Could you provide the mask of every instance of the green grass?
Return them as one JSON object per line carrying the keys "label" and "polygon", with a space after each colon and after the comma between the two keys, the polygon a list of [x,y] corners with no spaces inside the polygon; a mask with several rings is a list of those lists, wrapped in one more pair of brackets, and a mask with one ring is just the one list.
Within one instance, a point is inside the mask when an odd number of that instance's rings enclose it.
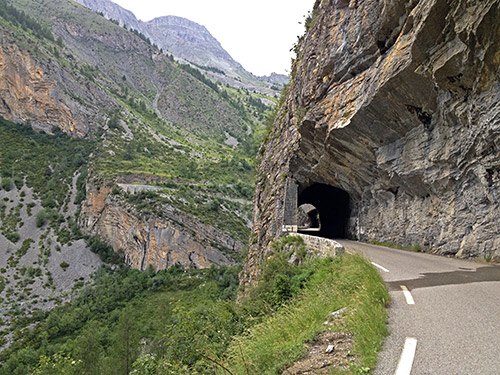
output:
{"label": "green grass", "polygon": [[354,336],[354,354],[351,368],[347,373],[357,374],[375,367],[377,353],[387,332],[386,324],[387,316],[385,309],[389,297],[381,278],[364,258],[347,255],[339,258],[316,261],[317,268],[308,283],[308,287],[294,299],[292,303],[249,330],[246,334],[237,337],[229,349],[229,368],[235,374],[246,374],[245,363],[251,374],[278,374],[305,354],[305,344],[311,341],[321,332],[326,330],[324,323],[330,313],[341,308],[348,307],[345,315],[346,327]]}
{"label": "green grass", "polygon": [[423,252],[424,250],[421,245],[416,244],[418,245],[405,246],[397,244],[385,242],[381,242],[374,240],[368,242],[375,245],[387,247],[394,248],[416,252]]}

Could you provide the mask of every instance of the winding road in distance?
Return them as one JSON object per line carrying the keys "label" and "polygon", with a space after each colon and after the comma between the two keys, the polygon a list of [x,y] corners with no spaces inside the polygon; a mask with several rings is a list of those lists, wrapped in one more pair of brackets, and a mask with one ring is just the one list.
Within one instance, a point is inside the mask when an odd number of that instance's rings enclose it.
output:
{"label": "winding road in distance", "polygon": [[392,300],[388,308],[389,318],[389,334],[379,355],[379,362],[374,374],[384,375],[500,375],[500,267],[470,261],[412,252],[344,240],[340,240],[346,251],[363,254],[377,267],[390,292]]}

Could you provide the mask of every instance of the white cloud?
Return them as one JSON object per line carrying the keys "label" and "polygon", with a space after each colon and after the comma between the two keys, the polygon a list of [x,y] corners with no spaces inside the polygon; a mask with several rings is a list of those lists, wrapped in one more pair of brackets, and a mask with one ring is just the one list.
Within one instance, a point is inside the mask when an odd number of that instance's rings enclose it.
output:
{"label": "white cloud", "polygon": [[290,61],[293,56],[290,51],[298,36],[304,33],[303,21],[305,16],[312,8],[315,0],[258,0],[248,1],[226,0],[114,0],[114,2],[131,11],[140,19],[146,21],[159,16],[172,15],[183,17],[204,25],[231,55],[234,59],[242,64],[248,70],[257,75],[266,75],[272,72],[284,73],[290,69]]}

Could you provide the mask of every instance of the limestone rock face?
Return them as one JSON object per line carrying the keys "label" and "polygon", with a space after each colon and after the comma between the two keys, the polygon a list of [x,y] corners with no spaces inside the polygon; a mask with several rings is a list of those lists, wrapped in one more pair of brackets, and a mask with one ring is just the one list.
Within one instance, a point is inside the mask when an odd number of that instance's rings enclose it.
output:
{"label": "limestone rock face", "polygon": [[202,66],[208,66],[220,68],[227,73],[244,71],[242,66],[231,57],[228,52],[223,49],[221,45],[210,33],[205,27],[182,17],[170,16],[162,16],[149,21],[145,25],[151,35],[153,40],[161,41],[162,45],[175,55]]}
{"label": "limestone rock face", "polygon": [[54,126],[69,134],[82,135],[79,125],[57,87],[57,82],[47,79],[42,68],[25,51],[21,51],[14,43],[0,43],[0,116],[16,122],[31,122],[32,126],[49,130]]}
{"label": "limestone rock face", "polygon": [[155,271],[168,268],[176,264],[180,264],[186,268],[208,268],[213,265],[235,265],[235,261],[225,254],[235,254],[243,250],[244,244],[211,226],[204,224],[197,219],[181,212],[170,206],[163,205],[162,217],[146,216],[138,214],[133,208],[117,196],[111,194],[113,184],[100,181],[95,178],[89,178],[87,184],[87,200],[83,203],[79,224],[85,233],[99,235],[112,245],[114,251],[123,252],[126,263],[132,267],[143,271],[151,265]]}
{"label": "limestone rock face", "polygon": [[[245,270],[244,282],[252,281],[262,260],[269,252],[269,242],[279,236],[284,224],[294,224],[293,210],[301,200],[301,194],[315,184],[328,185],[348,194],[349,212],[345,224],[349,237],[362,240],[376,240],[407,245],[418,244],[437,253],[462,257],[500,257],[499,203],[500,173],[500,22],[500,0],[368,0],[364,1],[331,0],[316,2],[311,29],[299,42],[289,91],[262,153],[254,210],[254,236]],[[325,203],[337,193],[322,198]]]}

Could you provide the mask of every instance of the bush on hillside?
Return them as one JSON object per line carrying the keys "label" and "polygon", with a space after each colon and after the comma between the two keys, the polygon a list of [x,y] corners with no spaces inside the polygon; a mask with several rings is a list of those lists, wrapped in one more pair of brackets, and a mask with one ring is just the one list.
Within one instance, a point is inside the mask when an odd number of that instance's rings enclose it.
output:
{"label": "bush on hillside", "polygon": [[12,179],[7,177],[3,177],[2,179],[2,183],[1,184],[2,188],[6,191],[10,191],[12,189],[13,185]]}

